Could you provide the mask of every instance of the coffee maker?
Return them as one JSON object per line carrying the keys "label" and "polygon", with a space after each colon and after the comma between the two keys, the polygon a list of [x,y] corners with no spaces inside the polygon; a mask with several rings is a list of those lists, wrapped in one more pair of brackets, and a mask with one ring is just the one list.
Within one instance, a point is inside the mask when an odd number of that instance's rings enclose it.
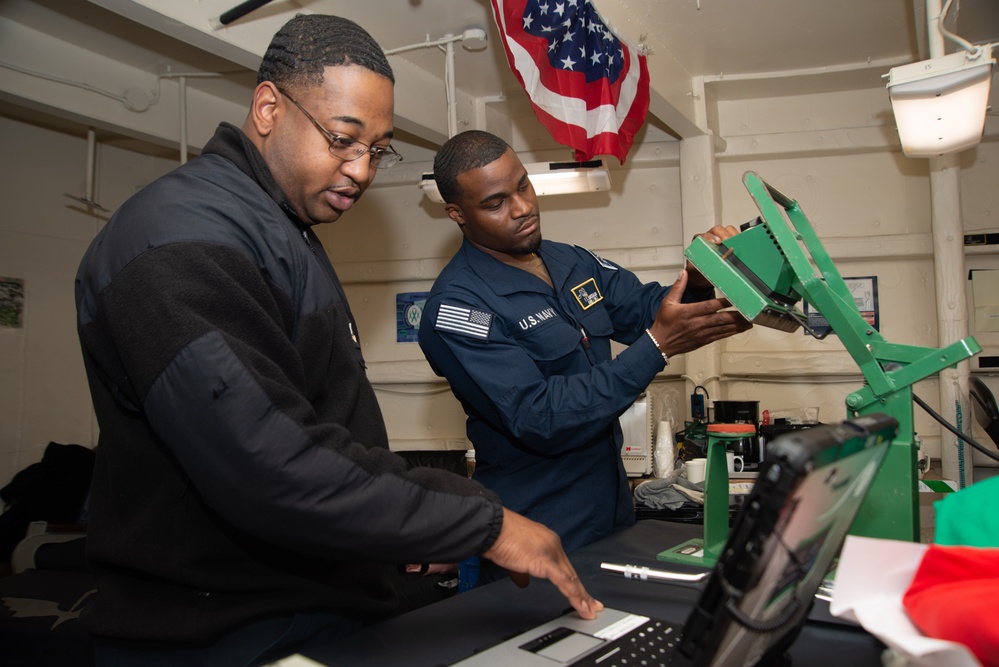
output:
{"label": "coffee maker", "polygon": [[712,423],[739,424],[752,424],[755,430],[755,434],[727,443],[727,449],[743,459],[745,471],[758,471],[763,455],[759,437],[759,401],[732,401],[714,400],[713,405]]}

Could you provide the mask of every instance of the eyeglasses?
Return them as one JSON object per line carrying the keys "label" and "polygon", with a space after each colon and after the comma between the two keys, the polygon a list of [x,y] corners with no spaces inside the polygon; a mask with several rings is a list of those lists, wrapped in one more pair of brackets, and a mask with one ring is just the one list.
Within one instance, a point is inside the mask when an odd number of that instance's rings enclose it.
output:
{"label": "eyeglasses", "polygon": [[396,152],[391,145],[387,148],[379,147],[372,147],[348,137],[334,134],[325,128],[320,122],[289,94],[282,89],[277,90],[286,97],[299,109],[324,136],[329,143],[329,153],[333,157],[346,162],[357,160],[365,154],[370,156],[369,167],[373,169],[387,169],[397,164],[403,160],[403,156]]}

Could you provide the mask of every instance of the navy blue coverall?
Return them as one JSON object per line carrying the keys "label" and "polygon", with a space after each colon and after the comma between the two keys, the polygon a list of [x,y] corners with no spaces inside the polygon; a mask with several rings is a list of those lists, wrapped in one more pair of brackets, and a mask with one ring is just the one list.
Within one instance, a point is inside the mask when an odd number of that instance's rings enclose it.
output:
{"label": "navy blue coverall", "polygon": [[[436,281],[427,300],[419,332],[419,342],[434,371],[446,378],[467,414],[467,436],[477,454],[474,478],[499,494],[505,506],[544,524],[559,534],[567,552],[634,524],[633,502],[621,458],[622,434],[617,419],[641,394],[664,365],[664,359],[646,332],[669,288],[655,283],[642,284],[634,274],[579,247],[544,240],[539,251],[555,288],[522,269],[507,265],[465,242]],[[713,298],[713,289],[687,290],[685,302]],[[629,346],[612,360],[611,339]]]}

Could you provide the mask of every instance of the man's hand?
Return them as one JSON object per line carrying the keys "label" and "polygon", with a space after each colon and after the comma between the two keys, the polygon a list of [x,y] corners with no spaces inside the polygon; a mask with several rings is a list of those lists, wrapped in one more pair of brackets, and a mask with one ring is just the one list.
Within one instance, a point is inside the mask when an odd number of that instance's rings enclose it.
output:
{"label": "man's hand", "polygon": [[546,527],[523,516],[504,508],[502,529],[499,536],[490,549],[483,553],[483,557],[506,569],[516,584],[521,587],[526,586],[532,576],[550,580],[568,600],[580,616],[585,619],[593,619],[604,606],[588,594],[582,585],[562,547],[558,535]]}
{"label": "man's hand", "polygon": [[[727,226],[715,225],[707,233],[696,235],[716,245],[721,243],[726,239],[738,234],[739,230],[733,226]],[[688,285],[693,288],[701,289],[714,287],[688,260],[685,265],[688,273]]]}
{"label": "man's hand", "polygon": [[680,274],[670,291],[661,303],[654,322],[650,329],[662,352],[669,356],[685,353],[699,348],[707,344],[750,329],[753,325],[736,310],[723,310],[732,306],[728,299],[714,299],[688,304],[681,303],[681,298],[688,281],[688,273],[685,269]]}

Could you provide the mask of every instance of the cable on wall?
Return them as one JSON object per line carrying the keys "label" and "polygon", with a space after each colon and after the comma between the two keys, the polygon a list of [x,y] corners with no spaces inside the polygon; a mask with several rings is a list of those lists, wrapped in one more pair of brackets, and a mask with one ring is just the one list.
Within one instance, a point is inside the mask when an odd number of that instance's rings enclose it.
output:
{"label": "cable on wall", "polygon": [[45,80],[83,89],[121,102],[126,109],[139,113],[146,111],[155,101],[150,102],[147,94],[143,91],[131,87],[122,94],[111,92],[86,83],[44,73],[4,61],[0,61],[0,67]]}
{"label": "cable on wall", "polygon": [[81,197],[64,192],[64,196],[84,204],[87,208],[88,212],[92,214],[96,211],[103,213],[110,213],[110,210],[97,203],[95,199],[96,145],[96,133],[94,129],[88,127],[87,134],[86,178],[85,185],[85,194]]}
{"label": "cable on wall", "polygon": [[[189,78],[217,78],[241,72],[168,72],[157,75],[155,89],[150,93],[137,88],[126,88],[124,94],[114,93],[89,84],[41,72],[0,60],[0,66],[14,71],[41,79],[86,90],[119,101],[128,110],[137,113],[143,113],[159,102],[161,95],[161,85],[163,79],[178,79],[178,86],[180,163],[186,163],[188,155],[187,122],[187,83]],[[89,205],[103,208],[93,203],[91,198]],[[84,201],[83,199],[71,195],[67,195]]]}

